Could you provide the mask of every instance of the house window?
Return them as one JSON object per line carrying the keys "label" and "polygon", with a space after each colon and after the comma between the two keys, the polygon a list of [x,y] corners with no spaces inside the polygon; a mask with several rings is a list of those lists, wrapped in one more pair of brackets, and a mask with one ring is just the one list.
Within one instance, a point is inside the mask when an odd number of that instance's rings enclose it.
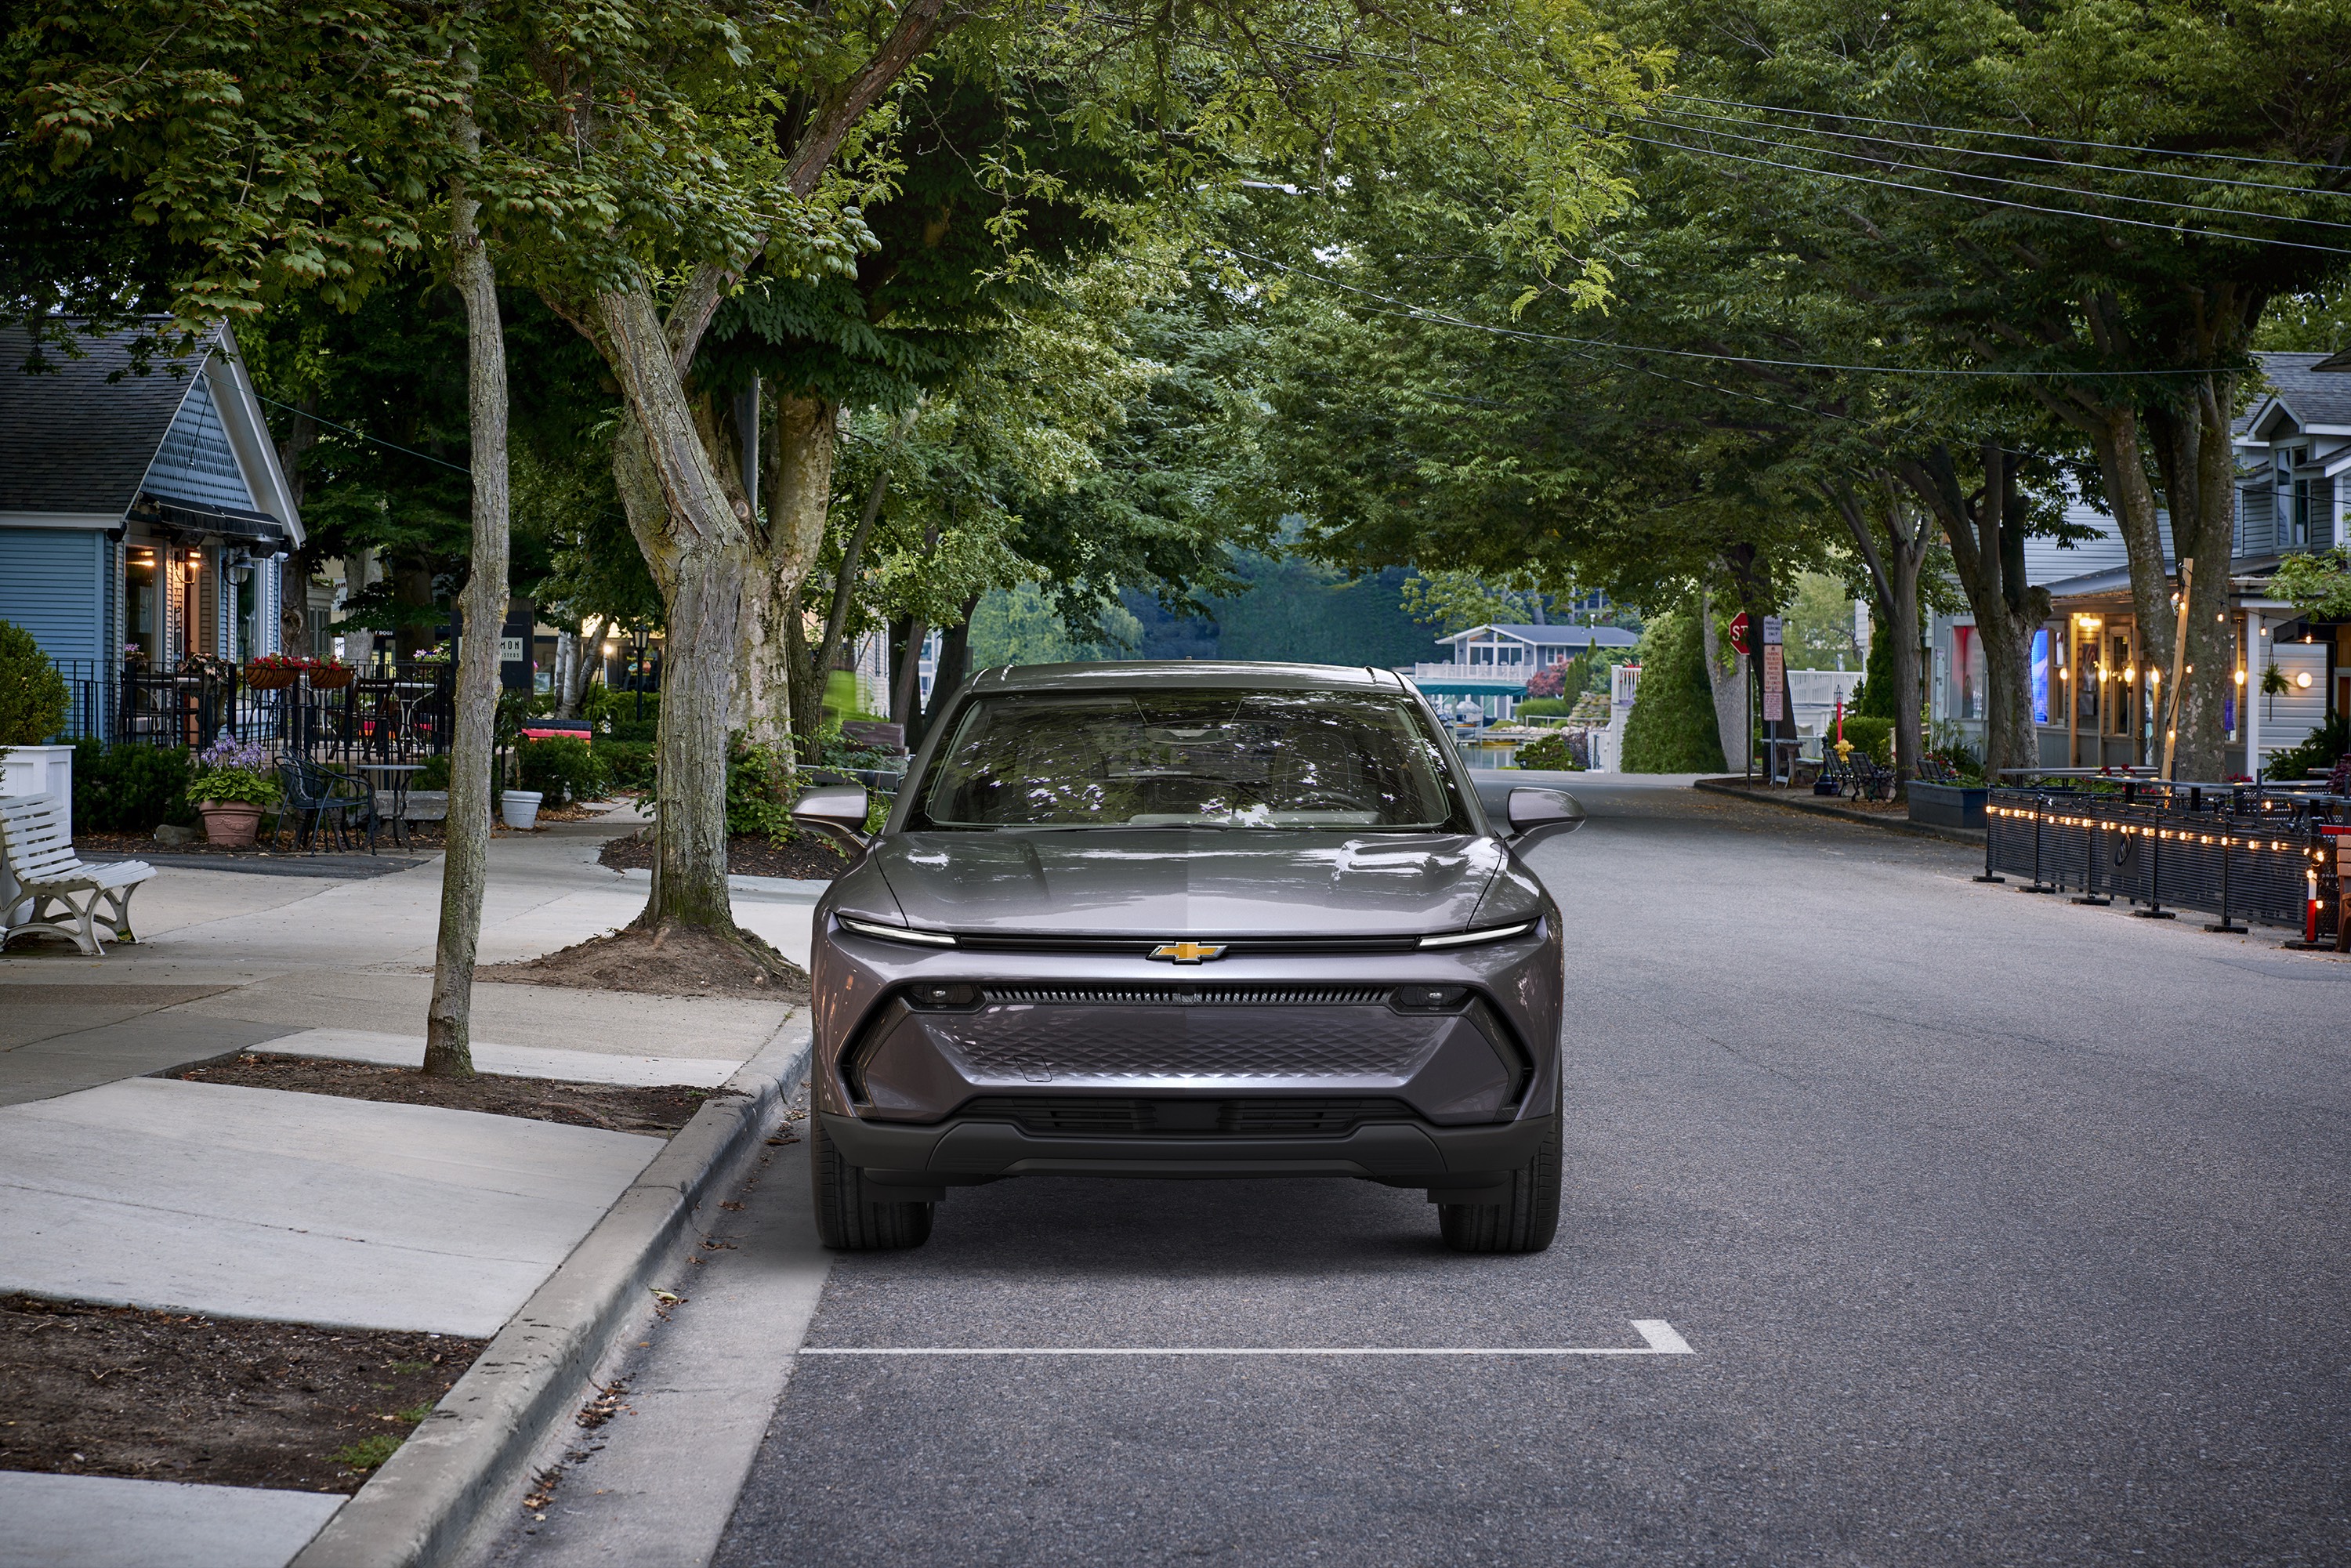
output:
{"label": "house window", "polygon": [[2302,448],[2279,448],[2275,456],[2276,512],[2282,549],[2305,547],[2310,541],[2311,480],[2294,477],[2294,470],[2304,455]]}
{"label": "house window", "polygon": [[[161,599],[158,592],[156,551],[135,547],[126,553],[126,654],[152,667],[158,663],[161,650]],[[130,648],[138,650],[135,655],[129,654]]]}

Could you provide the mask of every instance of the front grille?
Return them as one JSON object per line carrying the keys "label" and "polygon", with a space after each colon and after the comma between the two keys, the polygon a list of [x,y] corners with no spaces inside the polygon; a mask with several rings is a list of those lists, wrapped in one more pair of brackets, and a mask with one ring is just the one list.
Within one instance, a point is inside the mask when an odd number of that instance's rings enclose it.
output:
{"label": "front grille", "polygon": [[[968,1102],[959,1113],[968,1116],[1009,1119],[1029,1133],[1048,1135],[1203,1134],[1272,1136],[1345,1134],[1365,1121],[1411,1119],[1415,1113],[1401,1101],[1381,1098],[1321,1099],[1249,1099],[1166,1101],[1098,1098],[988,1096]],[[1212,1107],[1214,1125],[1198,1124]]]}
{"label": "front grille", "polygon": [[987,985],[981,990],[987,1003],[1008,1005],[1153,1006],[1378,1006],[1388,1001],[1388,988],[1373,986],[1275,987],[1219,986],[1177,983],[1152,985],[1065,986],[1047,985]]}
{"label": "front grille", "polygon": [[[1175,937],[1078,936],[958,932],[955,933],[958,948],[967,951],[1037,953],[1072,953],[1146,957],[1154,948]],[[1416,936],[1388,937],[1319,937],[1286,936],[1226,937],[1195,935],[1195,939],[1223,945],[1226,956],[1389,954],[1416,951],[1420,941]]]}

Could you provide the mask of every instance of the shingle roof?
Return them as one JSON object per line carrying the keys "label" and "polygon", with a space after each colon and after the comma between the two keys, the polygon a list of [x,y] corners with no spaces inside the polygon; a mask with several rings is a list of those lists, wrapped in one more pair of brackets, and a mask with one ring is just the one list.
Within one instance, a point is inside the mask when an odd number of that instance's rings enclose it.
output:
{"label": "shingle roof", "polygon": [[0,327],[0,511],[121,515],[128,510],[202,363],[203,354],[182,361],[154,360],[144,376],[131,371],[133,329],[99,339],[79,340],[85,357],[71,360],[52,347],[44,355],[52,369],[34,375],[21,369],[30,351],[30,336],[19,326]]}
{"label": "shingle roof", "polygon": [[[2267,352],[2259,356],[2273,395],[2283,405],[2300,425],[2351,425],[2351,376],[2336,371],[2321,371],[2316,367],[2331,359],[2328,354],[2305,352]],[[2239,425],[2241,432],[2262,403],[2257,402]]]}

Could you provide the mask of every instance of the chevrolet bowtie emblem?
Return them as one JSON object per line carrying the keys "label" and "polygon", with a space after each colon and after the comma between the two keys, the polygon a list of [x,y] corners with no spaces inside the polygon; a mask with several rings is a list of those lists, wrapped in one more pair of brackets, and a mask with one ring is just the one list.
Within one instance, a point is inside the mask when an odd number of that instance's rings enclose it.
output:
{"label": "chevrolet bowtie emblem", "polygon": [[1199,943],[1186,940],[1164,944],[1154,949],[1149,956],[1153,959],[1169,960],[1180,964],[1196,964],[1220,956],[1226,950],[1226,945]]}

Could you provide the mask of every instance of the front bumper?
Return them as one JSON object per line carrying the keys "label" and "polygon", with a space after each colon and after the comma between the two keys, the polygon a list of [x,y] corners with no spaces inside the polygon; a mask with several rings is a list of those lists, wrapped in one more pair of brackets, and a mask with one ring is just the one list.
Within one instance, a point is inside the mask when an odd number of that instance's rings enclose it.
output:
{"label": "front bumper", "polygon": [[1363,1123],[1343,1134],[1267,1136],[1170,1134],[1061,1135],[1030,1132],[1011,1117],[958,1116],[933,1125],[900,1125],[819,1112],[825,1132],[849,1164],[862,1167],[867,1180],[916,1193],[1012,1176],[1046,1174],[1170,1178],[1329,1176],[1362,1178],[1393,1186],[1477,1190],[1495,1185],[1533,1158],[1556,1120],[1548,1114],[1483,1125],[1442,1127],[1411,1120]]}

